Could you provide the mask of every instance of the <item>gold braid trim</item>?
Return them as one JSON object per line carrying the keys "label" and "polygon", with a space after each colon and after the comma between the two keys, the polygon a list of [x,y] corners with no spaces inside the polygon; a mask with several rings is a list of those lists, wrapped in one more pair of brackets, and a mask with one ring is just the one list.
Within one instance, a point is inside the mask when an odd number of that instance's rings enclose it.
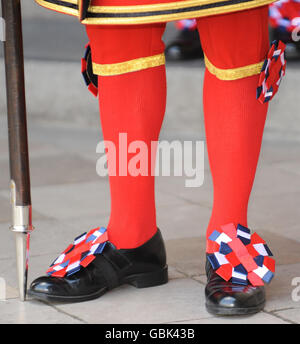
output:
{"label": "gold braid trim", "polygon": [[142,5],[132,5],[128,6],[124,5],[118,6],[90,6],[89,12],[94,13],[129,13],[144,12],[148,12],[164,10],[172,10],[181,9],[194,6],[201,5],[216,3],[224,1],[224,0],[182,0],[180,1],[154,4]]}
{"label": "gold braid trim", "polygon": [[[254,8],[272,3],[277,0],[256,0],[254,1],[250,1],[228,5],[227,6],[225,1],[222,6],[218,6],[209,8],[205,8],[198,10],[184,11],[192,1],[180,1],[176,2],[151,5],[113,6],[90,6],[89,13],[128,13],[128,16],[124,17],[89,17],[83,20],[81,24],[100,25],[120,25],[139,24],[158,23],[167,22],[184,19],[197,18],[205,16],[214,15],[239,11]],[[161,10],[171,9],[180,10],[176,13],[164,14],[158,14],[154,13],[151,15],[134,17],[134,12],[144,12],[149,9],[149,13],[152,9]],[[224,0],[205,0],[201,1],[199,0],[196,3],[200,5],[205,4],[216,4]],[[184,10],[181,13],[180,9]]]}
{"label": "gold braid trim", "polygon": [[[136,24],[159,23],[173,21],[183,19],[196,18],[205,16],[214,15],[239,11],[254,8],[272,3],[277,0],[255,0],[243,2],[239,2],[227,5],[225,0],[183,0],[174,2],[143,5],[119,6],[90,6],[88,10],[87,18],[81,21],[82,24],[95,25],[121,25]],[[70,7],[54,4],[46,0],[34,0],[39,4],[49,9],[79,17],[79,8],[75,9]],[[107,17],[103,16],[97,17],[89,17],[89,14],[98,14],[111,14],[127,14],[126,16],[120,17]],[[63,0],[67,4],[80,6],[82,0]],[[165,10],[171,10],[178,11],[175,13],[164,14],[154,13],[157,11],[163,11]],[[213,6],[197,10],[193,10],[193,6],[202,5],[211,5]],[[141,13],[145,12],[145,16],[135,16],[136,12]],[[221,6],[216,5],[221,2]]]}
{"label": "gold braid trim", "polygon": [[[75,9],[67,7],[60,5],[52,4],[45,0],[35,0],[35,2],[44,7],[55,11],[60,12],[74,16],[78,17],[78,9]],[[77,5],[78,0],[63,0],[67,3],[74,4],[72,5]]]}
{"label": "gold braid trim", "polygon": [[117,75],[143,70],[149,68],[160,66],[165,64],[165,57],[163,53],[157,55],[135,59],[128,61],[119,63],[111,64],[101,64],[93,63],[93,70],[94,74],[102,76],[110,76]]}
{"label": "gold braid trim", "polygon": [[208,60],[206,56],[205,57],[205,63],[206,67],[211,74],[215,75],[218,79],[223,80],[235,80],[251,76],[258,74],[260,74],[264,61],[258,63],[245,66],[231,69],[221,69],[216,67]]}

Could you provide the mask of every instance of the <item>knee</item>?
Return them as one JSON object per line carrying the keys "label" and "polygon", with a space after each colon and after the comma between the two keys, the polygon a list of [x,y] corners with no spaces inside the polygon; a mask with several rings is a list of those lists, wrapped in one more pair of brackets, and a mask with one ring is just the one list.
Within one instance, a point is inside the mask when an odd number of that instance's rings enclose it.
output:
{"label": "knee", "polygon": [[233,80],[242,78],[260,73],[265,58],[266,58],[269,48],[268,17],[268,10],[267,6],[263,6],[251,10],[236,12],[224,15],[219,15],[198,19],[198,28],[200,32],[201,41],[205,56],[205,61],[207,69],[218,78],[224,80]]}

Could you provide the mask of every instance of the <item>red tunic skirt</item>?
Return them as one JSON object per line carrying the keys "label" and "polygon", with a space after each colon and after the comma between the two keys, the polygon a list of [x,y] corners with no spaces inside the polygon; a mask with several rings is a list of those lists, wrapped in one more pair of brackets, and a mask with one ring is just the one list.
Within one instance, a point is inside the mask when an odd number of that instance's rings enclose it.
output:
{"label": "red tunic skirt", "polygon": [[[106,25],[160,23],[183,19],[193,18],[233,12],[249,9],[272,3],[275,0],[34,0],[39,4],[47,8],[60,12],[78,17],[83,24],[108,24]],[[84,14],[81,13],[84,8]]]}

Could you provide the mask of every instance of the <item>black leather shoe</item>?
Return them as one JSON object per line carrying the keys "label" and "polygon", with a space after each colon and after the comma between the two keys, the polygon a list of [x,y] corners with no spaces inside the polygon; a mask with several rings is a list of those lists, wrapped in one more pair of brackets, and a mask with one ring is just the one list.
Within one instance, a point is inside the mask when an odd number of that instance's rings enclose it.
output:
{"label": "black leather shoe", "polygon": [[168,268],[166,264],[166,253],[164,243],[159,228],[157,233],[149,240],[145,244],[133,249],[117,249],[109,242],[107,242],[101,254],[97,254],[95,259],[87,266],[79,271],[69,276],[63,277],[55,277],[47,276],[41,277],[33,281],[30,287],[28,294],[36,298],[49,301],[70,302],[76,302],[85,301],[97,298],[112,289],[124,284],[129,284],[139,288],[157,286],[168,282]]}
{"label": "black leather shoe", "polygon": [[244,315],[256,313],[262,310],[265,304],[265,289],[263,286],[257,287],[250,285],[243,285],[233,284],[231,281],[225,282],[214,270],[207,259],[206,264],[207,284],[205,289],[206,301],[206,307],[208,312],[215,315]]}

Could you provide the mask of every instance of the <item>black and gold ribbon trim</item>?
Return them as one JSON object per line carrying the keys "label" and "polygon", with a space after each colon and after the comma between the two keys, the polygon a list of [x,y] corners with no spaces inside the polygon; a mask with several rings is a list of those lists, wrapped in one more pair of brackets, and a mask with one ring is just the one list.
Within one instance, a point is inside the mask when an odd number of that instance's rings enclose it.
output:
{"label": "black and gold ribbon trim", "polygon": [[[147,5],[117,6],[89,6],[86,17],[81,23],[94,25],[101,24],[140,24],[172,21],[182,19],[195,18],[210,15],[233,12],[258,7],[272,3],[275,0],[185,0],[183,1],[175,1],[167,3]],[[78,3],[79,0],[67,0],[63,1],[53,0],[35,0],[40,4],[51,9],[79,16]]]}
{"label": "black and gold ribbon trim", "polygon": [[78,16],[79,12],[78,7],[78,0],[67,0],[63,1],[57,0],[35,0],[38,4],[49,9],[60,12],[75,16]]}
{"label": "black and gold ribbon trim", "polygon": [[134,72],[146,69],[160,66],[165,64],[165,57],[163,53],[157,55],[135,59],[119,63],[109,64],[101,64],[93,63],[93,73],[100,76],[110,76],[119,75],[127,73]]}

